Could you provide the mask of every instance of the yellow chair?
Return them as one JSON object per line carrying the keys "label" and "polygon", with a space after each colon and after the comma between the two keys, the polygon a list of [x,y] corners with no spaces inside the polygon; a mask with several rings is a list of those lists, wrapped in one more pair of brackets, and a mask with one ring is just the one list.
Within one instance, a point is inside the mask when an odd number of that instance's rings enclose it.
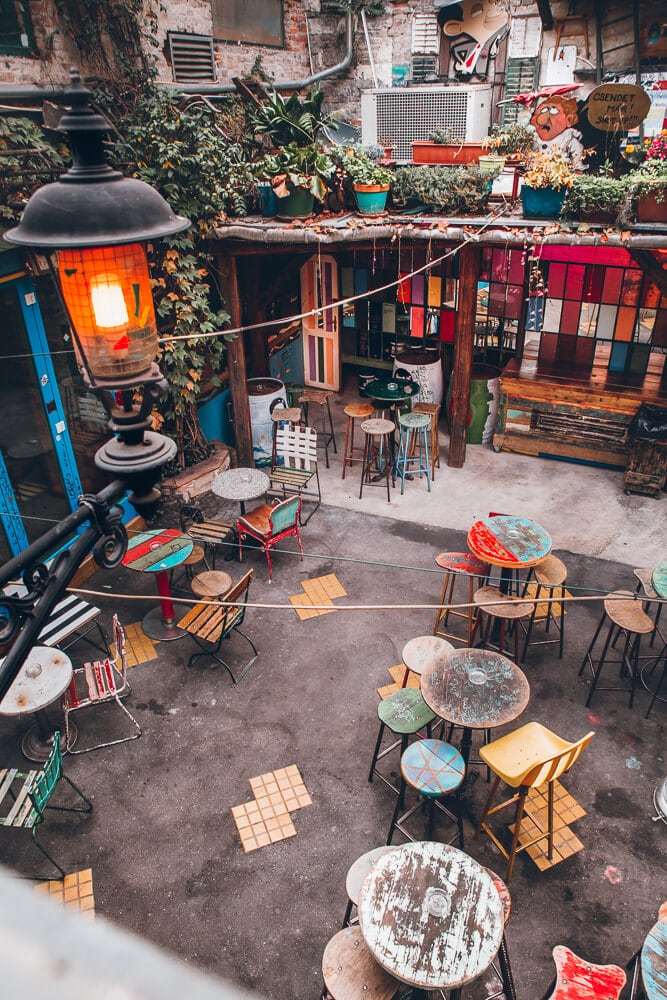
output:
{"label": "yellow chair", "polygon": [[[564,740],[539,723],[532,722],[480,748],[480,757],[495,774],[493,783],[477,828],[477,836],[483,829],[508,861],[506,881],[510,882],[516,854],[548,837],[548,857],[551,862],[553,855],[554,817],[554,782],[571,768],[593,736],[593,731],[574,743]],[[525,809],[526,799],[531,788],[538,788],[548,784],[548,822],[545,830],[535,816],[530,817],[542,832],[533,840],[518,846],[523,817],[528,814]],[[489,816],[516,802],[512,843],[508,852],[486,822]],[[509,786],[518,790],[512,797],[490,808],[501,779]]]}

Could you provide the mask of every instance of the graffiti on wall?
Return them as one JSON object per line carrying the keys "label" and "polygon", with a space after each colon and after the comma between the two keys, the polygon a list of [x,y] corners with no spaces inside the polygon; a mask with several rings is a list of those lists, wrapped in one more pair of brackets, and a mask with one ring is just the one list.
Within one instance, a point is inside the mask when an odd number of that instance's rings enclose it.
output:
{"label": "graffiti on wall", "polygon": [[481,77],[487,76],[489,59],[494,57],[499,43],[509,30],[509,16],[503,0],[462,0],[456,3],[447,2],[439,3],[435,5],[440,7],[438,19],[443,34],[450,42],[450,52],[455,73],[465,76],[474,75]]}

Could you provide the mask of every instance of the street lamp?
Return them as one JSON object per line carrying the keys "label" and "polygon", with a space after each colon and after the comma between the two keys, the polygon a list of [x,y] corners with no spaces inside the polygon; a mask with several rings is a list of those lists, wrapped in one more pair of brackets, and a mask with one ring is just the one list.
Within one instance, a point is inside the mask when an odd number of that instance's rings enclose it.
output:
{"label": "street lamp", "polygon": [[[118,565],[127,547],[127,538],[117,503],[129,488],[131,503],[139,510],[149,508],[159,495],[154,487],[165,464],[177,453],[174,441],[151,430],[153,402],[166,390],[166,382],[156,363],[158,336],[144,243],[183,231],[191,224],[188,219],[175,215],[162,196],[145,182],[126,177],[105,162],[104,143],[110,126],[90,105],[90,95],[74,68],[66,92],[69,107],[57,127],[69,140],[73,165],[55,182],[36,190],[26,205],[19,225],[4,234],[9,243],[45,253],[69,317],[76,356],[83,378],[96,394],[110,393],[110,429],[115,434],[95,455],[95,464],[115,477],[115,481],[98,494],[80,497],[79,508],[0,569],[0,589],[21,574],[29,593],[20,599],[0,595],[0,644],[13,643],[0,668],[0,699],[7,690],[57,602],[85,556],[93,549],[96,562],[107,569]],[[43,560],[88,522],[87,528],[46,567]],[[134,403],[137,388],[144,387],[140,405]]]}

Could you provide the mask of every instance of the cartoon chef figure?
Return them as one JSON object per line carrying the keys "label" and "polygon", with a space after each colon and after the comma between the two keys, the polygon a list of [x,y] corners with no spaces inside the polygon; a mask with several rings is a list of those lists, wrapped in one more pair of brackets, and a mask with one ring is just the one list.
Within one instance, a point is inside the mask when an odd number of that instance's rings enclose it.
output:
{"label": "cartoon chef figure", "polygon": [[582,170],[584,151],[581,132],[573,127],[578,121],[577,102],[573,99],[559,95],[551,95],[538,100],[529,120],[536,132],[535,148],[540,152],[547,152],[555,149],[559,150],[575,170]]}

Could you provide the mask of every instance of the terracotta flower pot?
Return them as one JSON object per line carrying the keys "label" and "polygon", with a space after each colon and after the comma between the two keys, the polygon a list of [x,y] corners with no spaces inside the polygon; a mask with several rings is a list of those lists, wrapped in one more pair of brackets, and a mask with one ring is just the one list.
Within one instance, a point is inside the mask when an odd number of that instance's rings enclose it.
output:
{"label": "terracotta flower pot", "polygon": [[461,165],[471,163],[478,163],[480,157],[484,152],[484,146],[480,143],[467,142],[450,144],[425,141],[412,142],[412,163]]}

